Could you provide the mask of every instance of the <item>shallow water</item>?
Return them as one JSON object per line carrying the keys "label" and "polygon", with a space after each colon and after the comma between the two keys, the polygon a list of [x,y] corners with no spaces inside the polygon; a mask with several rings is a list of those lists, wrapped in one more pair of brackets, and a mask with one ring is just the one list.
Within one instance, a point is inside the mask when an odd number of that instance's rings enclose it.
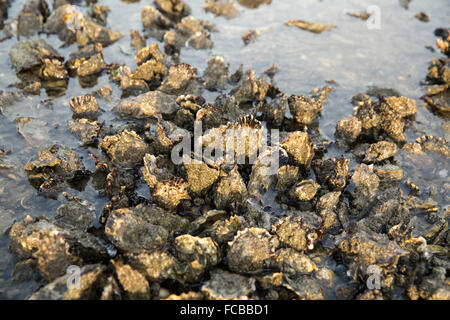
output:
{"label": "shallow water", "polygon": [[[351,101],[352,96],[364,92],[371,86],[394,88],[403,95],[417,100],[419,108],[413,127],[407,129],[407,137],[409,142],[424,134],[449,138],[449,133],[442,130],[443,120],[424,107],[419,99],[426,92],[421,83],[425,77],[430,59],[443,56],[437,51],[433,52],[425,46],[436,47],[433,31],[437,28],[448,26],[450,9],[448,0],[412,1],[408,11],[399,5],[399,1],[391,0],[273,0],[270,5],[262,5],[255,9],[250,9],[238,4],[239,16],[230,20],[207,13],[202,8],[203,0],[186,1],[191,7],[193,17],[213,21],[219,31],[211,35],[215,46],[210,50],[195,50],[187,47],[181,51],[180,60],[196,67],[200,76],[209,58],[215,55],[222,56],[233,72],[243,63],[245,69],[252,68],[257,76],[274,63],[278,64],[278,71],[274,78],[275,84],[286,94],[308,94],[313,88],[325,85],[327,80],[335,80],[337,84],[328,99],[320,120],[319,130],[324,137],[332,141],[337,121],[352,114],[353,108]],[[27,215],[52,217],[64,199],[53,200],[38,196],[36,191],[28,182],[22,166],[46,143],[59,143],[75,149],[84,160],[87,170],[96,167],[88,152],[100,152],[81,147],[78,139],[70,134],[66,124],[72,114],[68,102],[71,96],[86,94],[108,83],[113,87],[113,101],[109,103],[99,100],[100,108],[110,111],[120,98],[120,89],[109,81],[107,75],[102,75],[94,87],[82,89],[77,78],[71,78],[65,96],[54,99],[51,104],[44,103],[48,98],[44,90],[37,96],[26,98],[5,109],[0,116],[0,148],[12,151],[7,159],[14,169],[0,170],[0,230]],[[104,50],[106,63],[120,62],[127,64],[133,71],[135,50],[129,46],[131,29],[141,30],[141,9],[152,1],[129,3],[117,0],[101,1],[97,3],[108,5],[111,10],[108,16],[108,27],[121,32],[125,35],[122,39]],[[0,237],[0,299],[26,299],[39,285],[34,282],[19,282],[11,280],[11,274],[16,260],[8,251],[7,235]],[[16,39],[10,39],[0,43],[0,90],[8,91],[8,85],[18,80],[10,65],[8,54]],[[346,11],[363,12],[369,5],[378,5],[381,10],[381,30],[371,30],[366,27],[366,22],[346,15]],[[319,35],[283,25],[289,19],[300,19],[328,24],[336,24],[337,28]],[[84,191],[69,190],[71,194],[79,196],[93,203],[99,213],[107,201],[106,197],[100,197],[89,182]],[[61,49],[62,42],[54,36],[41,35],[65,57],[77,50],[76,44]],[[261,30],[261,35],[255,41],[246,46],[240,37],[250,29]],[[438,185],[449,182],[449,162],[444,159],[441,163]],[[9,10],[9,18],[15,18],[26,0],[15,0]],[[430,16],[430,22],[424,24],[413,16],[422,10]],[[18,117],[31,117],[32,121],[23,125],[18,133],[18,125],[13,121]],[[345,151],[334,148],[328,152],[327,157],[339,155]],[[107,123],[114,118],[107,111],[99,120]],[[408,169],[407,164],[401,163],[407,174],[416,175],[415,169]],[[204,96],[212,102],[217,94],[205,92]],[[448,205],[444,199],[435,199],[442,204]],[[148,39],[146,44],[151,44],[155,39]]]}

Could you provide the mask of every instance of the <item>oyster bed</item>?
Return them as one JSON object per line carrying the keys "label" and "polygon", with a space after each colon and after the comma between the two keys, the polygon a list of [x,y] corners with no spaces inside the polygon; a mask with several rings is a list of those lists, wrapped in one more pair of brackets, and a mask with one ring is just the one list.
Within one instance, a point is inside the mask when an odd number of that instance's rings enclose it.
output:
{"label": "oyster bed", "polygon": [[[371,1],[218,0],[88,1],[0,0],[0,151],[0,299],[429,299],[450,300],[449,251],[450,146],[449,142],[450,38],[448,22],[450,11],[447,1],[379,1],[381,30],[369,29]],[[217,139],[226,138],[227,130],[255,134],[255,143],[245,142],[242,150],[233,144],[233,160],[244,159],[246,163],[221,161],[215,153],[197,160],[197,148],[204,155]],[[202,123],[201,140],[192,141],[193,148],[175,162],[183,137],[196,136],[198,123]],[[266,133],[278,131],[280,140],[261,150]],[[74,268],[79,271],[81,287],[69,286]],[[277,169],[268,170],[272,159],[277,159]],[[227,146],[218,144],[215,151],[225,151]]]}

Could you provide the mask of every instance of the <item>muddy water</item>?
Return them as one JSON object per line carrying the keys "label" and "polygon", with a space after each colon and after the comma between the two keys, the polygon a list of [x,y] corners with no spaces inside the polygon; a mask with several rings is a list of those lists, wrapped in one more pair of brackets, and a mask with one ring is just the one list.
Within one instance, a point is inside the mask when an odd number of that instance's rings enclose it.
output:
{"label": "muddy water", "polygon": [[[449,138],[449,133],[442,130],[444,120],[434,115],[423,106],[419,99],[426,90],[420,83],[424,79],[430,59],[442,55],[425,48],[429,46],[436,47],[433,32],[437,27],[447,27],[450,8],[448,0],[412,1],[408,11],[399,5],[399,0],[273,0],[270,5],[262,5],[255,9],[250,9],[238,4],[239,16],[230,20],[220,17],[216,18],[202,9],[203,0],[186,1],[191,7],[193,17],[213,21],[220,32],[212,33],[213,49],[202,51],[186,48],[181,51],[180,60],[196,67],[201,75],[210,56],[221,55],[230,65],[230,70],[234,71],[242,64],[260,74],[274,63],[278,65],[278,72],[274,79],[276,85],[287,94],[305,94],[333,79],[337,82],[323,111],[319,128],[322,135],[329,140],[334,140],[333,134],[337,120],[352,114],[351,97],[373,86],[397,89],[402,95],[418,100],[419,109],[414,126],[406,130],[408,142],[426,134]],[[66,95],[49,102],[45,91],[41,90],[41,95],[24,98],[4,110],[0,117],[0,148],[11,151],[7,158],[7,163],[12,169],[0,169],[0,232],[26,215],[52,217],[63,200],[61,195],[56,201],[38,196],[36,190],[28,184],[23,167],[41,146],[50,143],[59,143],[75,149],[83,158],[86,168],[92,170],[95,163],[89,155],[100,151],[81,148],[78,139],[69,133],[66,122],[72,115],[68,103],[70,97],[85,94],[107,83],[113,86],[113,99],[111,103],[99,101],[100,107],[106,111],[110,111],[120,98],[120,91],[104,74],[92,88],[82,88],[75,77],[70,80]],[[129,32],[133,29],[141,30],[141,9],[152,1],[129,3],[117,0],[101,0],[97,3],[108,5],[111,10],[108,16],[108,26],[123,33],[126,37],[104,49],[106,63],[121,62],[134,68],[134,52],[130,46]],[[40,284],[34,281],[19,282],[11,278],[16,259],[8,252],[8,236],[0,236],[0,299],[26,299]],[[420,179],[430,179],[438,185],[449,182],[448,174],[449,164],[445,159],[440,162],[440,171],[436,173],[436,168],[424,168],[420,170],[405,163],[399,163],[412,181],[416,175]],[[10,65],[8,54],[16,39],[10,39],[0,43],[0,90],[7,91],[10,84],[18,81]],[[318,35],[283,25],[288,19],[299,19],[338,25],[332,31]],[[366,27],[366,22],[346,15],[346,11],[361,12],[370,5],[378,5],[381,10],[381,30],[371,30]],[[99,214],[107,199],[97,194],[89,181],[83,191],[69,190],[71,194],[79,196],[93,203]],[[54,36],[41,35],[65,57],[76,50],[76,45],[60,48],[63,43]],[[250,29],[257,29],[262,33],[255,42],[245,46],[240,36]],[[9,11],[9,17],[16,17],[26,0],[14,0]],[[430,22],[424,24],[413,16],[422,10],[430,16]],[[107,123],[114,120],[112,113],[105,112],[99,120]],[[343,154],[344,150],[333,148],[328,152],[327,157]],[[23,124],[15,123],[16,118],[29,117],[31,121]],[[447,205],[446,200],[439,194],[435,200],[442,205]],[[216,94],[205,92],[207,100],[213,101]],[[149,39],[148,44],[155,40]]]}

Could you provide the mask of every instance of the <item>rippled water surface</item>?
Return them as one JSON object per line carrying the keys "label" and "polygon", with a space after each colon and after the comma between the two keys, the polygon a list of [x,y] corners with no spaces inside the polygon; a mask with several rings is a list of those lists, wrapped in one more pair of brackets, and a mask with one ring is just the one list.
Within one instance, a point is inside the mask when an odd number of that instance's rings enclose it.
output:
{"label": "rippled water surface", "polygon": [[[330,79],[337,82],[320,119],[320,132],[326,138],[332,141],[337,121],[352,114],[351,97],[373,86],[397,89],[402,95],[418,100],[419,109],[414,126],[407,130],[408,142],[425,134],[449,138],[449,133],[441,130],[445,120],[433,115],[419,100],[426,90],[420,83],[424,80],[430,59],[442,56],[438,51],[433,52],[427,46],[435,47],[434,29],[449,26],[450,4],[448,0],[412,1],[408,9],[402,8],[397,0],[274,0],[255,9],[250,9],[238,4],[239,16],[230,20],[207,13],[202,8],[203,0],[186,0],[192,9],[191,15],[197,18],[212,21],[219,31],[211,35],[215,46],[210,50],[195,50],[187,47],[181,51],[180,60],[196,67],[201,75],[206,66],[206,62],[212,55],[220,55],[228,63],[232,72],[242,64],[260,74],[274,63],[278,64],[278,71],[274,78],[275,84],[286,94],[308,94],[313,88],[325,85]],[[82,88],[76,78],[71,78],[66,95],[46,104],[47,97],[43,89],[40,96],[31,96],[6,108],[0,116],[0,148],[12,151],[7,160],[12,169],[0,169],[0,231],[4,231],[12,222],[21,220],[26,215],[52,217],[63,200],[61,195],[56,201],[38,196],[36,190],[29,184],[23,169],[26,162],[44,145],[51,142],[62,144],[75,149],[83,158],[87,169],[93,170],[95,165],[87,149],[80,146],[79,140],[68,131],[67,122],[72,114],[68,102],[70,97],[85,94],[105,84],[113,85],[113,99],[111,103],[99,101],[101,108],[109,112],[120,98],[120,88],[109,82],[108,75],[102,75],[94,87]],[[106,63],[124,63],[134,69],[134,51],[130,46],[130,30],[135,29],[141,31],[141,9],[152,2],[143,0],[132,3],[115,0],[99,0],[98,4],[109,5],[108,27],[121,32],[125,35],[122,39],[104,50]],[[0,298],[26,298],[40,283],[12,281],[11,275],[16,259],[8,250],[8,238],[5,234],[0,239]],[[0,43],[0,90],[7,91],[10,84],[18,81],[10,65],[8,54],[16,39],[9,39]],[[369,5],[378,5],[381,10],[381,30],[368,30],[365,21],[348,16],[346,11],[363,12]],[[338,25],[332,31],[321,34],[315,34],[283,25],[289,19],[299,19]],[[106,197],[100,197],[89,182],[83,191],[70,190],[71,194],[79,196],[95,204],[98,214],[107,202]],[[66,57],[77,50],[76,44],[62,48],[62,42],[55,36],[40,35]],[[250,29],[258,29],[262,35],[246,47],[240,37]],[[15,18],[26,0],[14,0],[9,11],[9,18]],[[430,15],[430,22],[424,23],[414,17],[420,10]],[[15,121],[19,117],[29,117],[33,120],[20,126]],[[114,117],[106,111],[99,120],[108,122]],[[213,101],[217,93],[204,93],[207,99]],[[448,170],[440,173],[442,180],[448,182]],[[342,150],[331,150],[329,156],[345,152]],[[442,169],[449,169],[448,163],[444,159]],[[416,171],[412,169],[406,173],[414,175]],[[155,40],[147,39],[147,45]]]}

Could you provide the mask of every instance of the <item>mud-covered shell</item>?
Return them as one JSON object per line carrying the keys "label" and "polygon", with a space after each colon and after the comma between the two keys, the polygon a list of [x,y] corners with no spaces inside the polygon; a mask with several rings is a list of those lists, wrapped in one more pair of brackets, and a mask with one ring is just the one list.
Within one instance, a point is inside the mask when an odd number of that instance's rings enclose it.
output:
{"label": "mud-covered shell", "polygon": [[247,300],[252,292],[256,290],[255,285],[255,280],[251,278],[219,269],[216,269],[210,272],[211,278],[203,284],[202,289],[203,294],[209,299],[222,300]]}
{"label": "mud-covered shell", "polygon": [[380,141],[380,142],[370,145],[369,149],[368,149],[365,161],[372,162],[380,162],[387,159],[391,158],[395,156],[397,152],[397,145],[391,142],[385,141]]}
{"label": "mud-covered shell", "polygon": [[202,276],[206,270],[218,264],[221,257],[220,251],[218,245],[209,237],[202,238],[193,236],[188,234],[184,234],[175,238],[174,243],[177,258],[184,263],[186,267],[180,275],[183,280],[190,282],[194,282],[198,280],[200,276]]}
{"label": "mud-covered shell", "polygon": [[294,160],[296,164],[298,164],[308,169],[314,156],[314,145],[307,132],[295,131],[297,132],[290,133],[286,139],[281,145]]}
{"label": "mud-covered shell", "polygon": [[192,160],[184,163],[184,168],[186,172],[187,180],[189,189],[193,194],[197,194],[206,191],[216,182],[219,177],[219,170],[210,167],[203,162],[197,161]]}
{"label": "mud-covered shell", "polygon": [[161,12],[150,6],[145,6],[142,10],[141,15],[141,19],[145,34],[151,37],[154,37],[160,41],[162,41],[164,35],[170,28],[174,27],[174,23],[164,16]]}
{"label": "mud-covered shell", "polygon": [[141,119],[149,117],[156,117],[159,115],[170,115],[175,113],[180,108],[176,103],[176,96],[170,95],[160,91],[149,91],[138,96],[123,100],[112,110],[123,118],[132,118]]}
{"label": "mud-covered shell", "polygon": [[144,158],[145,154],[149,153],[149,147],[140,136],[139,136],[133,131],[124,130],[120,134],[113,136],[107,136],[101,140],[99,145],[102,150],[106,152],[113,162],[124,167],[136,165],[142,163]]}
{"label": "mud-covered shell", "polygon": [[355,117],[350,117],[340,120],[337,125],[335,133],[336,137],[341,138],[345,141],[349,143],[353,143],[358,137],[362,130],[362,123]]}
{"label": "mud-covered shell", "polygon": [[368,266],[377,266],[380,268],[387,268],[395,266],[401,256],[409,254],[409,252],[400,248],[395,242],[388,239],[387,235],[375,233],[371,231],[360,230],[354,234],[345,236],[344,239],[339,242],[338,247],[350,259],[356,259],[360,269],[363,274],[371,274],[371,270]]}
{"label": "mud-covered shell", "polygon": [[228,265],[231,270],[238,273],[248,273],[248,274],[260,272],[270,264],[270,260],[273,256],[279,244],[278,239],[270,234],[267,230],[258,228],[248,228],[241,231],[239,231],[234,240],[230,242],[227,257]]}
{"label": "mud-covered shell", "polygon": [[319,116],[323,108],[323,106],[321,102],[314,99],[315,98],[311,99],[305,96],[292,95],[288,98],[288,102],[291,114],[294,116],[295,121],[301,124],[309,125],[313,123]]}
{"label": "mud-covered shell", "polygon": [[191,9],[190,8],[184,1],[180,0],[155,0],[155,4],[158,10],[159,10],[165,15],[171,19],[171,20],[178,21],[182,18],[190,14]]}
{"label": "mud-covered shell", "polygon": [[196,75],[196,69],[190,65],[186,63],[180,63],[170,67],[167,76],[162,83],[159,89],[162,92],[172,95],[193,94],[197,94],[199,91]]}
{"label": "mud-covered shell", "polygon": [[214,14],[214,16],[223,16],[229,19],[235,18],[238,14],[239,13],[236,6],[235,2],[231,0],[206,0],[204,4],[203,5],[203,9],[207,12]]}
{"label": "mud-covered shell", "polygon": [[126,295],[126,299],[137,300],[146,300],[150,299],[150,286],[148,282],[144,276],[139,272],[135,270],[130,266],[119,261],[110,260],[113,266],[118,279]]}
{"label": "mud-covered shell", "polygon": [[98,299],[98,292],[100,292],[107,283],[106,272],[106,266],[99,264],[89,264],[80,268],[80,287],[76,286],[67,287],[70,280],[71,274],[66,274],[58,278],[41,288],[30,296],[29,300],[87,300]]}
{"label": "mud-covered shell", "polygon": [[25,166],[25,170],[31,175],[43,174],[61,178],[70,181],[84,174],[85,172],[85,168],[83,163],[74,150],[57,145],[54,145],[49,147],[45,147],[40,150],[36,156],[31,159]]}
{"label": "mud-covered shell", "polygon": [[231,171],[228,176],[221,178],[217,184],[214,191],[215,192],[214,201],[215,204],[218,209],[226,209],[234,203],[243,203],[248,195],[247,188],[238,170],[236,165]]}
{"label": "mud-covered shell", "polygon": [[37,66],[42,65],[44,58],[52,58],[61,59],[61,58],[57,51],[51,46],[45,42],[45,40],[38,38],[33,39],[29,39],[18,42],[13,45],[9,54],[11,64],[16,71],[19,72],[29,70]]}
{"label": "mud-covered shell", "polygon": [[170,211],[175,211],[182,200],[192,200],[188,192],[188,185],[183,179],[179,178],[176,178],[169,180],[157,183],[157,184],[152,194],[155,202],[162,207]]}
{"label": "mud-covered shell", "polygon": [[90,95],[83,96],[78,96],[70,98],[69,104],[73,112],[73,118],[77,119],[82,118],[86,118],[90,120],[97,120],[98,115],[100,114],[100,110],[96,98]]}
{"label": "mud-covered shell", "polygon": [[160,46],[156,43],[153,44],[145,47],[139,50],[136,55],[135,58],[136,65],[139,66],[146,62],[150,60],[155,60],[156,62],[165,63],[166,57],[164,53],[161,50]]}
{"label": "mud-covered shell", "polygon": [[292,191],[293,197],[300,201],[308,201],[312,200],[315,196],[320,187],[320,185],[315,182],[311,179],[307,180],[305,180],[301,181],[294,186]]}
{"label": "mud-covered shell", "polygon": [[224,59],[219,56],[215,56],[207,61],[207,65],[203,74],[202,78],[204,87],[210,90],[214,91],[219,90],[224,90],[228,88],[228,65],[226,65]]}
{"label": "mud-covered shell", "polygon": [[423,136],[416,139],[416,143],[418,143],[421,147],[421,148],[425,150],[434,152],[439,153],[447,157],[450,157],[450,146],[449,142],[445,139],[441,137],[429,136]]}
{"label": "mud-covered shell", "polygon": [[144,250],[148,250],[160,248],[164,246],[169,236],[168,230],[161,226],[152,223],[143,216],[129,209],[119,209],[111,212],[105,226],[105,233],[109,240],[117,247],[126,252],[138,253]]}
{"label": "mud-covered shell", "polygon": [[81,45],[87,44],[90,42],[99,42],[104,46],[110,45],[118,40],[122,37],[121,33],[102,26],[96,23],[79,11],[78,11],[76,7],[69,4],[65,4],[55,9],[45,23],[44,28],[47,32],[57,34],[61,40],[70,44],[76,41]]}

